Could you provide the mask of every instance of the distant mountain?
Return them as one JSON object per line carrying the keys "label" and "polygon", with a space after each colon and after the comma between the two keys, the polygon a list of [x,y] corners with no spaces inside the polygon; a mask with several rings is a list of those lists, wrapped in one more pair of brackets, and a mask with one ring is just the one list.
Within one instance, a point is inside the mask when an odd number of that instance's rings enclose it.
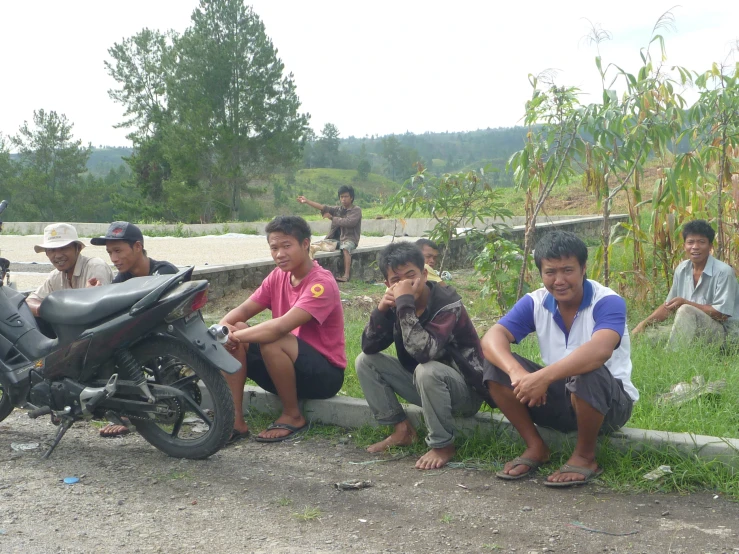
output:
{"label": "distant mountain", "polygon": [[133,148],[123,147],[105,147],[103,148],[94,148],[87,163],[87,168],[90,173],[96,176],[102,177],[107,175],[111,169],[116,169],[120,166],[125,164],[123,158],[132,155]]}

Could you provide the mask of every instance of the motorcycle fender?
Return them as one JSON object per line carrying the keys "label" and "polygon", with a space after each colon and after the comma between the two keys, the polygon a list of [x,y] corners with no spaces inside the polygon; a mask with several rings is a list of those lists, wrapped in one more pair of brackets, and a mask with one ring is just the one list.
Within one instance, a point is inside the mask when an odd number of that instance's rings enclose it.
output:
{"label": "motorcycle fender", "polygon": [[238,372],[241,368],[241,363],[228,353],[225,349],[208,331],[199,313],[185,318],[179,319],[169,324],[166,330],[166,334],[177,338],[187,343],[203,358],[224,372],[231,374]]}

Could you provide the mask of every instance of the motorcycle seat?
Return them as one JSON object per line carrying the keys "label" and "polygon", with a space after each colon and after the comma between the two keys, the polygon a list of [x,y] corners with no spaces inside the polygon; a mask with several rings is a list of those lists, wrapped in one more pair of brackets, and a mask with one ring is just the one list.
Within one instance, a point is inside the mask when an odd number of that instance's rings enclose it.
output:
{"label": "motorcycle seat", "polygon": [[52,292],[42,302],[39,308],[39,314],[41,318],[51,323],[75,325],[84,325],[92,323],[128,309],[173,275],[132,278],[122,283],[79,289],[69,289]]}

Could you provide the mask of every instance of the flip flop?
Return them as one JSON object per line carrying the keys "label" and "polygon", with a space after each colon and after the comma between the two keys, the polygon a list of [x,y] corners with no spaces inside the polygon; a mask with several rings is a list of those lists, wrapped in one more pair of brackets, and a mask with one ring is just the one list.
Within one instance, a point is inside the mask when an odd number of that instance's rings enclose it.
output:
{"label": "flip flop", "polygon": [[240,441],[246,439],[250,436],[250,431],[241,432],[234,430],[231,435],[227,441],[225,445],[228,446]]}
{"label": "flip flop", "polygon": [[101,428],[99,433],[101,437],[106,438],[113,438],[125,436],[131,432],[127,426],[119,424],[109,423],[105,427]]}
{"label": "flip flop", "polygon": [[513,464],[512,469],[520,465],[528,466],[530,469],[522,474],[514,475],[507,474],[502,470],[495,473],[496,477],[503,480],[510,480],[512,481],[530,477],[535,474],[542,465],[547,462],[542,462],[524,457],[517,457],[512,460],[509,463]]}
{"label": "flip flop", "polygon": [[553,482],[545,480],[544,485],[548,487],[557,488],[567,488],[577,486],[582,486],[588,484],[591,480],[596,478],[603,473],[603,469],[599,467],[595,470],[591,470],[587,468],[567,464],[565,464],[557,470],[561,473],[575,473],[583,475],[584,479],[575,481]]}
{"label": "flip flop", "polygon": [[254,439],[259,442],[271,443],[280,442],[291,439],[308,428],[308,423],[307,423],[300,427],[293,426],[288,424],[274,422],[268,426],[266,430],[280,429],[289,430],[288,434],[283,436],[272,438],[265,438],[258,436]]}

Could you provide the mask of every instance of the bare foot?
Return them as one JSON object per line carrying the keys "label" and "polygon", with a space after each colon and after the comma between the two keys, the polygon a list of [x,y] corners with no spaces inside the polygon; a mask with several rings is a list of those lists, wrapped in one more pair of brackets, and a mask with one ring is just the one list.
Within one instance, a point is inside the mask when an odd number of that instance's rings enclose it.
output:
{"label": "bare foot", "polygon": [[[598,470],[598,465],[595,458],[589,459],[573,453],[569,460],[566,462],[568,465],[586,468],[592,471]],[[553,474],[546,478],[548,482],[567,482],[582,481],[585,479],[584,475],[577,473],[561,473],[556,470]]]}
{"label": "bare foot", "polygon": [[[529,447],[519,456],[522,457],[537,461],[543,464],[549,460],[550,452],[548,447],[543,442],[541,446]],[[513,477],[527,473],[531,471],[531,467],[525,464],[514,465],[511,461],[504,465],[503,473],[507,474]]]}
{"label": "bare foot", "polygon": [[[304,427],[307,423],[302,414],[298,417],[289,416],[283,413],[274,423],[281,423],[290,425],[297,428]],[[273,429],[269,430],[265,429],[257,437],[268,439],[280,438],[292,434],[291,430],[285,429]]]}
{"label": "bare foot", "polygon": [[454,456],[456,452],[454,445],[450,445],[443,448],[433,448],[421,457],[416,463],[415,468],[423,470],[438,469],[447,464]]}
{"label": "bare foot", "polygon": [[417,435],[415,430],[408,420],[405,420],[397,424],[396,423],[394,432],[385,439],[368,447],[367,452],[374,453],[382,452],[393,446],[407,446],[416,441]]}

